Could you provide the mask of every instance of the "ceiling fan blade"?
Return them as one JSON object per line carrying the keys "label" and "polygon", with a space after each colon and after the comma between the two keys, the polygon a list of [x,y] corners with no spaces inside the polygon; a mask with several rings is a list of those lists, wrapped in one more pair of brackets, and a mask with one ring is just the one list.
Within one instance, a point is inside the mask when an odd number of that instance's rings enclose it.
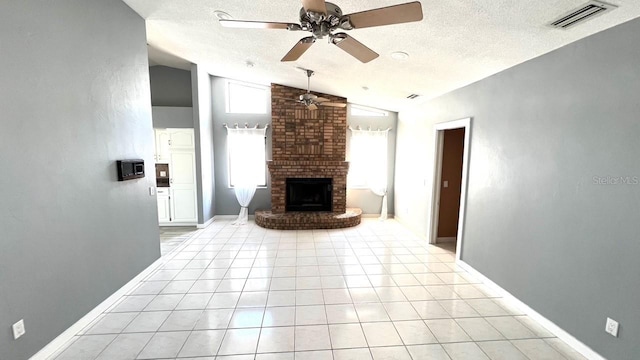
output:
{"label": "ceiling fan blade", "polygon": [[331,42],[360,61],[366,63],[378,57],[380,55],[375,52],[352,37],[347,34],[343,33],[338,33],[331,38]]}
{"label": "ceiling fan blade", "polygon": [[310,46],[315,42],[315,38],[312,36],[306,37],[300,40],[280,61],[294,61],[298,59],[303,53],[307,51]]}
{"label": "ceiling fan blade", "polygon": [[224,27],[233,28],[241,28],[264,29],[273,29],[296,30],[300,30],[300,25],[292,23],[270,22],[252,21],[230,20],[224,20],[219,20],[220,24]]}
{"label": "ceiling fan blade", "polygon": [[318,108],[316,104],[314,103],[309,104],[307,107],[309,110],[317,110]]}
{"label": "ceiling fan blade", "polygon": [[318,103],[324,102],[328,102],[331,100],[326,98],[320,97],[318,97],[314,100]]}
{"label": "ceiling fan blade", "polygon": [[302,0],[302,5],[306,12],[313,12],[325,14],[327,13],[326,7],[325,0]]}
{"label": "ceiling fan blade", "polygon": [[423,18],[422,8],[420,2],[417,1],[408,3],[370,10],[347,15],[353,28],[357,29],[362,28],[395,24],[418,21],[422,20]]}
{"label": "ceiling fan blade", "polygon": [[343,103],[326,102],[322,102],[322,103],[317,104],[323,106],[335,107],[342,108],[346,107],[347,104]]}

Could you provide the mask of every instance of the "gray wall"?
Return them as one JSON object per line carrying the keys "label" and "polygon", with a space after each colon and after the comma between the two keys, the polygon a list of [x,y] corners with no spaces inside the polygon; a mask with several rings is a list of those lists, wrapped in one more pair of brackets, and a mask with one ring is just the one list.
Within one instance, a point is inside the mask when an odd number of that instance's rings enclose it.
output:
{"label": "gray wall", "polygon": [[153,66],[149,68],[151,91],[151,101],[153,106],[165,106],[190,107],[193,105],[192,96],[192,89],[191,74],[189,71],[163,66]]}
{"label": "gray wall", "polygon": [[200,65],[192,65],[191,72],[192,77],[194,105],[193,110],[195,142],[196,148],[196,177],[198,181],[197,188],[198,223],[203,224],[210,220],[216,213],[215,205],[216,201],[214,170],[213,118],[212,117],[212,100],[211,77]]}
{"label": "gray wall", "polygon": [[[144,158],[148,174],[153,174],[153,138],[145,28],[144,20],[122,2],[93,0],[81,1],[62,0],[53,2],[33,1],[0,1],[0,42],[3,54],[0,58],[0,168],[2,172],[0,179],[0,227],[2,235],[0,258],[0,359],[26,360],[159,257],[159,237],[155,197],[148,196],[148,186],[154,186],[154,176],[123,182],[116,181],[116,159]],[[22,318],[26,321],[26,335],[14,341],[10,330],[12,324]]]}
{"label": "gray wall", "polygon": [[[350,111],[351,105],[349,103],[347,111],[347,123],[353,128],[359,126],[363,129],[370,127],[373,129],[384,129],[391,128],[388,134],[388,156],[387,160],[388,168],[388,199],[388,211],[389,215],[394,214],[394,184],[395,154],[398,113],[389,111],[387,116],[383,117],[373,116],[353,116]],[[352,188],[347,188],[347,207],[354,207],[361,208],[364,214],[380,214],[382,203],[382,197],[376,195],[368,189]],[[352,133],[348,130],[347,139],[347,158],[349,158],[349,142]]]}
{"label": "gray wall", "polygon": [[[430,203],[433,162],[433,123],[472,116],[468,197],[462,258],[505,289],[608,359],[636,359],[640,351],[640,313],[637,308],[640,297],[640,244],[639,240],[640,187],[633,177],[640,176],[638,157],[640,153],[640,65],[640,20],[633,21],[592,36],[429,102],[413,111],[400,112],[396,171],[396,208],[401,220],[425,236]],[[620,321],[620,338],[611,337],[603,331],[607,315]],[[617,183],[609,177],[630,176],[631,185]]]}
{"label": "gray wall", "polygon": [[153,128],[194,128],[193,107],[175,107],[153,106],[152,108]]}
{"label": "gray wall", "polygon": [[[217,77],[212,77],[211,83],[213,94],[212,108],[213,112],[213,129],[215,160],[215,173],[216,215],[236,215],[241,211],[233,189],[229,187],[228,170],[228,157],[226,135],[226,131],[222,125],[226,123],[230,126],[236,123],[243,127],[246,122],[252,126],[259,124],[261,128],[265,125],[271,123],[271,105],[269,100],[267,114],[226,114],[226,83],[228,79]],[[257,189],[249,208],[249,213],[253,214],[256,209],[271,209],[271,202],[270,187]],[[270,127],[267,131],[267,159],[271,160],[271,130]],[[270,99],[270,87],[267,87],[267,95]],[[265,173],[267,171],[265,163]]]}

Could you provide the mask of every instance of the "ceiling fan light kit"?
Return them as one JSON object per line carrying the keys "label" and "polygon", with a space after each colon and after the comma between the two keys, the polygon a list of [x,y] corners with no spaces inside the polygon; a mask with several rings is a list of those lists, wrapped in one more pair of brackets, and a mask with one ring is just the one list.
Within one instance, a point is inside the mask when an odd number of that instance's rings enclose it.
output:
{"label": "ceiling fan light kit", "polygon": [[404,23],[423,20],[422,5],[417,1],[375,9],[344,15],[338,5],[322,0],[301,0],[302,6],[300,13],[300,24],[290,23],[250,21],[223,19],[219,17],[221,25],[225,27],[236,28],[271,29],[284,29],[290,31],[310,31],[312,35],[301,39],[280,61],[295,61],[306,52],[317,39],[328,37],[329,43],[335,45],[360,61],[366,63],[378,57],[377,53],[344,32],[335,32],[339,30],[349,31],[355,29]]}

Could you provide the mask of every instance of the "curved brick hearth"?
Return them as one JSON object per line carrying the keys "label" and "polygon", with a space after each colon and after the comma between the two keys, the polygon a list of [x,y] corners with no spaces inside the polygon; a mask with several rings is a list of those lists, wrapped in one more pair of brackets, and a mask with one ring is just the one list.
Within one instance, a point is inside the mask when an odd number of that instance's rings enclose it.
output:
{"label": "curved brick hearth", "polygon": [[288,212],[279,214],[275,214],[270,211],[262,210],[255,211],[255,223],[260,226],[268,229],[287,230],[324,229],[332,229],[352,227],[360,224],[361,218],[362,210],[358,208],[347,208],[345,213],[331,212]]}

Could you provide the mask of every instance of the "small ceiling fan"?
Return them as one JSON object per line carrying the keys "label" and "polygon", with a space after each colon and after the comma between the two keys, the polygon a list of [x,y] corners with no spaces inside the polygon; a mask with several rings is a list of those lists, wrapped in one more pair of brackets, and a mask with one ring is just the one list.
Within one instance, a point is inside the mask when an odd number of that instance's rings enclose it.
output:
{"label": "small ceiling fan", "polygon": [[310,110],[318,110],[318,105],[323,106],[335,107],[342,108],[346,107],[346,103],[341,103],[331,102],[331,100],[315,95],[310,92],[310,78],[314,73],[314,71],[300,68],[301,70],[305,71],[308,79],[307,80],[308,84],[306,93],[299,96],[299,99],[294,99],[274,97],[277,99],[282,99],[299,103],[304,105]]}
{"label": "small ceiling fan", "polygon": [[366,63],[378,57],[377,53],[344,32],[335,33],[338,29],[348,30],[418,21],[423,19],[421,3],[417,1],[344,15],[338,6],[324,0],[301,0],[303,6],[300,10],[300,24],[290,23],[231,20],[219,20],[222,26],[234,28],[281,29],[292,31],[310,31],[312,35],[301,39],[280,61],[295,61],[317,40],[328,36],[328,42],[337,46],[360,61]]}

